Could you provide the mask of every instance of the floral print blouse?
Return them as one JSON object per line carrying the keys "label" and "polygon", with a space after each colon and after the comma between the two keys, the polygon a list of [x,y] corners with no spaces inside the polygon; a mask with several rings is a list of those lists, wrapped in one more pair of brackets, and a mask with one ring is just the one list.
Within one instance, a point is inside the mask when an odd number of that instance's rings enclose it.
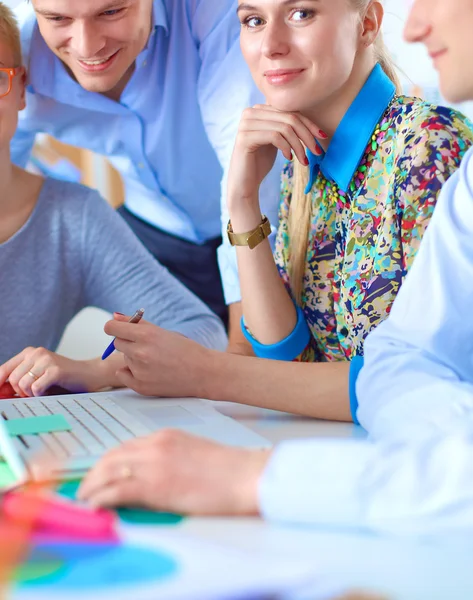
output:
{"label": "floral print blouse", "polygon": [[[302,295],[302,309],[311,334],[309,345],[296,360],[317,361],[349,360],[363,353],[364,341],[369,332],[388,316],[397,293],[413,261],[432,214],[442,186],[459,166],[463,156],[473,141],[473,126],[463,115],[449,108],[432,106],[416,98],[392,96],[388,102],[384,98],[384,111],[376,126],[363,130],[343,120],[344,135],[338,136],[338,162],[331,156],[331,165],[326,170],[322,165],[313,165],[312,180],[308,185],[312,201],[311,223]],[[290,243],[288,228],[288,214],[291,201],[293,166],[289,162],[283,172],[279,227],[276,241],[275,258],[282,279],[290,291],[288,270]],[[360,136],[365,149],[359,159],[352,156],[353,144],[360,144]],[[377,77],[386,77],[378,72]]]}

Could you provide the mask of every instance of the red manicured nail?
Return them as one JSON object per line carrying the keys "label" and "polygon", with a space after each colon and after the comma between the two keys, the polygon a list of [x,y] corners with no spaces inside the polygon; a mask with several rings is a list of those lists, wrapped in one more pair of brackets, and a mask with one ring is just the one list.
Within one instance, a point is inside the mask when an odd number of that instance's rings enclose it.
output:
{"label": "red manicured nail", "polygon": [[328,136],[324,131],[320,130],[319,131],[319,136],[323,139],[327,139],[328,137]]}
{"label": "red manicured nail", "polygon": [[307,166],[309,166],[309,161],[306,155],[304,158],[304,164]]}
{"label": "red manicured nail", "polygon": [[316,146],[316,153],[315,153],[317,156],[321,156],[323,153],[321,148],[317,145]]}
{"label": "red manicured nail", "polygon": [[114,314],[122,316],[126,316],[122,313],[117,311],[116,310]]}

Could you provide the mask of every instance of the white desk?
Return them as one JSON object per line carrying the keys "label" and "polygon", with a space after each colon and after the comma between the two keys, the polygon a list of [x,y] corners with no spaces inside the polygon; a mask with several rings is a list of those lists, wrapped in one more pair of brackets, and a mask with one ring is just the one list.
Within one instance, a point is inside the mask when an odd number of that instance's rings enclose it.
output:
{"label": "white desk", "polygon": [[225,402],[210,402],[211,405],[222,413],[235,419],[274,443],[289,439],[299,438],[322,437],[353,437],[364,438],[366,434],[363,429],[352,424],[320,421],[295,416],[285,413]]}
{"label": "white desk", "polygon": [[[358,588],[384,593],[394,600],[473,600],[473,541],[445,538],[432,540],[382,538],[366,533],[276,526],[265,523],[260,519],[214,519],[192,518],[184,521],[181,527],[190,533],[206,539],[227,543],[244,550],[255,552],[275,552],[294,557],[313,557],[314,570],[325,574],[348,589]],[[277,442],[285,438],[364,436],[363,430],[352,425],[321,422],[293,417],[269,411],[225,403],[212,403],[226,415],[236,418],[273,442]]]}

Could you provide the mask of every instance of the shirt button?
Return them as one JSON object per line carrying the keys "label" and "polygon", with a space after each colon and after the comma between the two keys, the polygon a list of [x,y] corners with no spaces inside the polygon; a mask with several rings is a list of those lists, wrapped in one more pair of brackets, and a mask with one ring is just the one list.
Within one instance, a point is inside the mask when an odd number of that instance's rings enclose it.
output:
{"label": "shirt button", "polygon": [[147,65],[147,61],[146,60],[144,61],[142,66],[145,67]]}
{"label": "shirt button", "polygon": [[141,161],[139,164],[138,162],[138,167],[139,169],[143,169],[144,167],[144,165]]}

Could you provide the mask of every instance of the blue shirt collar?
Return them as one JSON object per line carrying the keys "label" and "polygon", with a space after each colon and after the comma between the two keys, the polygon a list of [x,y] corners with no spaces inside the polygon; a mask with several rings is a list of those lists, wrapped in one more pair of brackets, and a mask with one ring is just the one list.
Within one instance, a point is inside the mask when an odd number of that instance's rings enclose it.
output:
{"label": "blue shirt collar", "polygon": [[169,32],[168,19],[166,9],[163,0],[154,0],[153,7],[153,21],[152,26],[155,31],[158,27],[163,27],[168,34]]}
{"label": "blue shirt collar", "polygon": [[378,63],[374,68],[365,84],[341,121],[330,143],[326,153],[321,156],[314,155],[311,151],[307,150],[310,171],[309,182],[304,193],[309,193],[320,170],[327,179],[333,180],[343,192],[347,192],[351,181],[362,158],[371,136],[382,116],[395,94],[396,90],[395,86]]}

